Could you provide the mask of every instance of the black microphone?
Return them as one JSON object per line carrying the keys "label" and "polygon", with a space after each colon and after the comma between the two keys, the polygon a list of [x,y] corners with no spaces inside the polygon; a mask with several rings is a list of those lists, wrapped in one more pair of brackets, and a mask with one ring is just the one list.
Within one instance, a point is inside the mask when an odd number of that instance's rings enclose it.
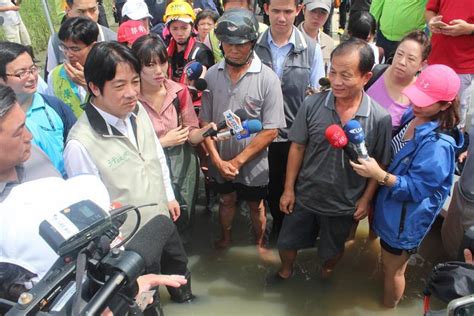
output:
{"label": "black microphone", "polygon": [[323,91],[328,90],[331,86],[329,79],[326,77],[321,77],[318,82],[320,86],[320,90]]}
{"label": "black microphone", "polygon": [[[202,135],[202,137],[217,136],[219,130],[221,130],[227,127],[227,124],[225,120],[220,122],[217,125],[217,130],[210,128],[205,132]],[[237,109],[234,114],[239,117],[241,121],[243,121],[247,120],[248,116],[247,112],[243,109]]]}
{"label": "black microphone", "polygon": [[205,79],[199,78],[194,80],[194,87],[199,91],[203,91],[207,89],[207,83]]}
{"label": "black microphone", "polygon": [[[133,251],[139,254],[144,259],[145,263],[146,269],[151,269],[153,270],[160,266],[161,259],[163,250],[165,246],[169,241],[178,242],[179,236],[174,224],[166,215],[157,215],[150,220],[142,227],[136,233],[125,246],[125,249]],[[183,273],[182,271],[175,271],[177,275]]]}

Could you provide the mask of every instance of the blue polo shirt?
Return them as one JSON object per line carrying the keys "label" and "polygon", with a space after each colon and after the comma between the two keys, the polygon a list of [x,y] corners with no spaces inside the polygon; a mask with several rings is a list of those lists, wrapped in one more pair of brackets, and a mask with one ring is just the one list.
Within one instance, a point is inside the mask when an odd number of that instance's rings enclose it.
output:
{"label": "blue polo shirt", "polygon": [[[275,44],[271,35],[271,31],[268,32],[268,42],[271,52],[273,63],[273,68],[277,75],[281,79],[283,75],[283,66],[288,54],[295,45],[296,41],[295,36],[295,26],[291,35],[288,42],[284,45],[280,47]],[[312,88],[320,88],[319,79],[325,76],[324,65],[324,61],[320,44],[316,42],[315,52],[313,60],[311,66],[310,81]]]}
{"label": "blue polo shirt", "polygon": [[64,176],[63,148],[64,150],[64,125],[62,119],[52,107],[48,105],[44,99],[39,93],[35,93],[33,99],[32,105],[26,113],[26,125],[32,134],[33,138],[32,142],[44,151],[58,171],[60,171]]}

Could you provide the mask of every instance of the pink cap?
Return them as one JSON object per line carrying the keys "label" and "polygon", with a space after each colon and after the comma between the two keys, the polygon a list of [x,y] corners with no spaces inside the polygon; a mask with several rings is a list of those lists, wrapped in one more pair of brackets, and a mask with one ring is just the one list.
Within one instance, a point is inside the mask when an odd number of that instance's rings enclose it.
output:
{"label": "pink cap", "polygon": [[118,29],[117,36],[118,42],[125,43],[132,45],[138,38],[149,33],[144,27],[142,21],[128,20],[120,25]]}
{"label": "pink cap", "polygon": [[436,64],[426,67],[420,74],[415,83],[404,89],[403,92],[410,100],[412,104],[418,107],[426,107],[440,101],[450,101],[454,100],[460,89],[460,79],[453,69],[445,65]]}

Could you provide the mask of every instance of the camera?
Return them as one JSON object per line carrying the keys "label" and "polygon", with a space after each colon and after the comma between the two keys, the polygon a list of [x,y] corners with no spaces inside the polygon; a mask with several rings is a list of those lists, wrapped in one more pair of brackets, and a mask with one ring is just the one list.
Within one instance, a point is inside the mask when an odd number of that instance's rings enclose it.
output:
{"label": "camera", "polygon": [[123,222],[127,211],[134,210],[137,214],[137,223],[133,232],[128,238],[132,237],[139,227],[140,215],[136,206],[128,206],[117,209],[110,213],[102,209],[90,200],[85,200],[74,204],[54,214],[41,223],[39,229],[40,235],[52,248],[60,256],[42,279],[29,291],[21,294],[17,303],[1,300],[2,305],[11,307],[5,315],[97,315],[108,306],[114,306],[112,311],[117,314],[124,314],[127,310],[136,315],[141,315],[141,309],[133,302],[138,290],[136,279],[145,271],[145,261],[137,252],[123,250],[119,247],[128,240],[122,241],[116,248],[111,248],[110,244],[119,234],[118,228]]}

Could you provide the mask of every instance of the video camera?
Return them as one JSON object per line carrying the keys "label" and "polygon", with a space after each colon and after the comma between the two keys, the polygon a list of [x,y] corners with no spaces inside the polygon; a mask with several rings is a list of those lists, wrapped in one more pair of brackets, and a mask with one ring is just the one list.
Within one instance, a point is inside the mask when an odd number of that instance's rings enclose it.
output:
{"label": "video camera", "polygon": [[[114,210],[110,213],[105,211],[90,200],[83,200],[68,207],[55,214],[41,223],[39,230],[41,236],[60,257],[56,261],[44,277],[29,291],[21,294],[17,303],[1,299],[0,304],[9,308],[7,315],[98,315],[108,306],[113,306],[112,311],[117,314],[122,314],[127,310],[134,315],[142,315],[142,306],[138,306],[133,299],[139,290],[136,280],[144,271],[145,267],[144,259],[136,252],[122,250],[120,247],[133,236],[138,229],[141,217],[137,206],[126,206]],[[127,212],[135,210],[137,217],[137,222],[134,229],[128,238],[111,248],[111,242],[115,240],[119,233],[118,227],[125,221]]]}

